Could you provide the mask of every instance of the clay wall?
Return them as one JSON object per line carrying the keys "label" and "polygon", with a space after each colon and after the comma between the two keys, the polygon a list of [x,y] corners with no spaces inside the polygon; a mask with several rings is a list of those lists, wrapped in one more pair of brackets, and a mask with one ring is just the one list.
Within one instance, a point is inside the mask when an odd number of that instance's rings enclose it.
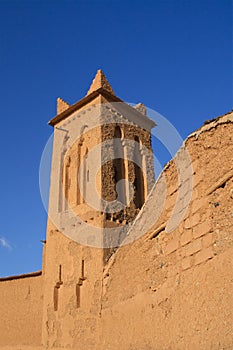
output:
{"label": "clay wall", "polygon": [[0,346],[9,346],[10,349],[15,345],[27,345],[36,346],[41,344],[42,324],[42,314],[43,292],[43,278],[41,274],[29,277],[30,275],[23,277],[18,276],[0,280],[0,301],[1,299],[0,308]]}
{"label": "clay wall", "polygon": [[[43,329],[43,344],[45,348],[67,348],[91,350],[95,349],[119,350],[140,350],[233,349],[233,343],[233,277],[232,255],[233,251],[233,170],[232,165],[233,143],[233,112],[213,121],[191,134],[185,142],[191,161],[191,168],[182,148],[175,159],[168,163],[127,236],[126,240],[132,239],[132,243],[122,246],[111,257],[106,266],[103,265],[103,249],[82,246],[60,233],[49,218],[48,222],[46,252],[44,259],[43,288],[41,276],[0,281],[0,294],[2,302],[0,309],[0,346],[6,346],[10,349],[26,348],[35,349],[41,344],[41,325]],[[180,181],[191,171],[193,183]],[[185,207],[190,196],[191,200],[185,212]],[[177,161],[182,165],[181,169],[175,165]]]}
{"label": "clay wall", "polygon": [[99,326],[99,315],[101,304],[101,293],[103,254],[102,249],[82,246],[62,234],[49,222],[47,234],[46,261],[43,315],[43,345],[49,347],[72,347],[76,349],[84,349],[93,348],[97,341],[100,333]]}
{"label": "clay wall", "polygon": [[[82,247],[52,230],[48,234],[53,236],[53,245],[49,245],[47,265],[49,272],[47,286],[49,290],[44,308],[47,327],[47,347],[58,347],[115,350],[121,348],[126,350],[199,349],[231,349],[233,345],[233,302],[232,298],[233,282],[232,275],[233,271],[232,258],[233,249],[232,198],[233,182],[232,155],[233,149],[232,136],[233,132],[232,113],[206,125],[188,137],[185,143],[191,159],[192,184],[179,183],[179,179],[190,170],[190,162],[186,162],[182,149],[176,157],[182,165],[181,169],[175,165],[176,159],[167,165],[126,238],[135,236],[134,243],[120,247],[111,257],[102,274],[101,251],[95,248]],[[62,261],[62,280],[63,284],[59,291],[59,310],[54,313],[54,296],[50,281],[52,275],[54,286],[58,278],[58,261]],[[88,279],[83,282],[80,309],[76,304],[75,285],[79,278],[82,258],[85,260],[85,273]],[[139,239],[135,238],[141,235],[148,222],[153,224]],[[185,213],[185,205],[190,195],[191,200]],[[180,213],[182,219],[176,227]],[[170,220],[175,208],[174,220]],[[179,197],[179,204],[174,206]]]}
{"label": "clay wall", "polygon": [[[233,143],[233,114],[229,114],[206,125],[191,135],[185,142],[192,161],[193,187],[188,186],[181,197],[181,202],[175,216],[184,210],[185,198],[191,194],[191,201],[183,219],[172,233],[167,233],[169,219],[179,194],[178,175],[177,169],[173,161],[166,166],[162,176],[156,185],[153,192],[132,228],[129,234],[137,236],[147,224],[148,218],[154,217],[154,225],[147,233],[133,243],[120,248],[110,260],[104,274],[102,309],[102,347],[109,350],[121,348],[126,350],[157,349],[233,349],[233,300],[232,296],[233,284],[233,266],[232,262],[233,246],[233,170],[232,165]],[[165,203],[159,202],[165,187],[167,191]],[[158,206],[162,206],[160,216]],[[183,173],[188,170],[184,166]]]}

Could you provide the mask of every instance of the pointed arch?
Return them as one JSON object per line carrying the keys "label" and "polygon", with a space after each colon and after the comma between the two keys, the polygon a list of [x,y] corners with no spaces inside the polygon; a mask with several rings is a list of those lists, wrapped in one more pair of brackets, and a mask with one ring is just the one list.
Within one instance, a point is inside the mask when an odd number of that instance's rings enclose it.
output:
{"label": "pointed arch", "polygon": [[65,161],[64,174],[64,189],[65,199],[64,197],[65,202],[64,209],[67,210],[68,210],[69,202],[69,198],[71,182],[70,171],[70,166],[71,160],[69,156],[68,157]]}
{"label": "pointed arch", "polygon": [[86,147],[83,158],[82,177],[82,203],[85,203],[86,194],[87,190],[87,168],[88,152],[88,148]]}
{"label": "pointed arch", "polygon": [[135,143],[134,154],[135,163],[134,161],[134,187],[135,191],[134,196],[134,201],[136,208],[140,209],[144,203],[145,199],[145,198],[144,177],[142,169],[142,163],[141,146],[141,142],[138,136],[135,136],[134,139]]}
{"label": "pointed arch", "polygon": [[[114,172],[114,176],[115,186],[118,182],[119,181],[123,179],[125,179],[125,175],[126,171],[125,170],[124,153],[123,144],[122,146],[123,134],[122,130],[118,125],[115,127],[114,134],[114,158],[113,162]],[[118,188],[118,198],[123,204],[126,203],[126,191],[124,183],[121,183],[119,187]],[[116,197],[117,193],[116,186],[115,189]]]}
{"label": "pointed arch", "polygon": [[76,203],[78,206],[81,202],[81,195],[80,188],[81,182],[79,176],[80,165],[81,153],[82,144],[83,144],[81,139],[78,143],[77,150],[77,161],[76,165],[77,169],[76,176],[77,181],[76,192]]}

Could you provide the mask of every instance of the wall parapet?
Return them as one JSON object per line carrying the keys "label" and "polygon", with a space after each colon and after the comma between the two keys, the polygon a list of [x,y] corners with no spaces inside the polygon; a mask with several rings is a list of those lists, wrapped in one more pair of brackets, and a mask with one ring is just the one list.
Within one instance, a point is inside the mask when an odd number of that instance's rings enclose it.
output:
{"label": "wall parapet", "polygon": [[17,275],[2,277],[0,277],[0,282],[15,280],[19,279],[35,277],[43,275],[42,274],[42,270],[38,270],[40,271],[37,271],[29,273]]}

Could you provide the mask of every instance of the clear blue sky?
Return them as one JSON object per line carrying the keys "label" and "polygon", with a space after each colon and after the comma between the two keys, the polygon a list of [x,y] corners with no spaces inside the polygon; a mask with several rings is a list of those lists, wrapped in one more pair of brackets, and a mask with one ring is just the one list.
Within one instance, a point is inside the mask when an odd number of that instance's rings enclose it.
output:
{"label": "clear blue sky", "polygon": [[164,1],[156,0],[126,1],[62,1],[58,0],[28,1],[0,0],[0,60],[1,136],[0,140],[1,160],[0,185],[1,189],[0,209],[1,214],[0,229],[0,276],[34,271],[41,268],[41,254],[42,246],[39,239],[45,239],[46,223],[46,214],[41,201],[38,182],[38,174],[40,159],[45,143],[52,132],[52,128],[46,124],[55,114],[56,99],[59,95],[72,104],[84,96],[97,69],[102,68],[118,96],[128,102],[141,102],[165,116],[177,129],[184,138],[191,132],[201,126],[204,121],[226,113],[232,109],[232,2],[227,0],[187,1],[176,0]]}

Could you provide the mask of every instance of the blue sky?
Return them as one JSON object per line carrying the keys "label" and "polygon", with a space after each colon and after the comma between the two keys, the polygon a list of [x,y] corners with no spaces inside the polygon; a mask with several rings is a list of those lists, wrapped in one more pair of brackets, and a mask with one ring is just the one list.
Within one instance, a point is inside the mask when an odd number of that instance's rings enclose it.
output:
{"label": "blue sky", "polygon": [[[52,0],[40,1],[33,0],[29,1],[0,0],[0,57],[1,135],[0,141],[1,159],[0,185],[1,189],[0,207],[1,211],[0,232],[0,276],[23,273],[40,269],[42,245],[39,240],[45,238],[46,224],[46,214],[41,201],[39,187],[39,167],[41,155],[46,142],[52,132],[52,128],[46,122],[55,115],[56,98],[60,96],[70,103],[74,103],[85,95],[97,69],[102,68],[117,95],[125,101],[133,103],[141,102],[165,116],[176,128],[183,138],[202,125],[204,121],[226,113],[232,109],[232,2],[227,0],[185,1],[178,0],[162,1],[120,1],[68,1]],[[162,155],[161,162],[167,161]]]}

